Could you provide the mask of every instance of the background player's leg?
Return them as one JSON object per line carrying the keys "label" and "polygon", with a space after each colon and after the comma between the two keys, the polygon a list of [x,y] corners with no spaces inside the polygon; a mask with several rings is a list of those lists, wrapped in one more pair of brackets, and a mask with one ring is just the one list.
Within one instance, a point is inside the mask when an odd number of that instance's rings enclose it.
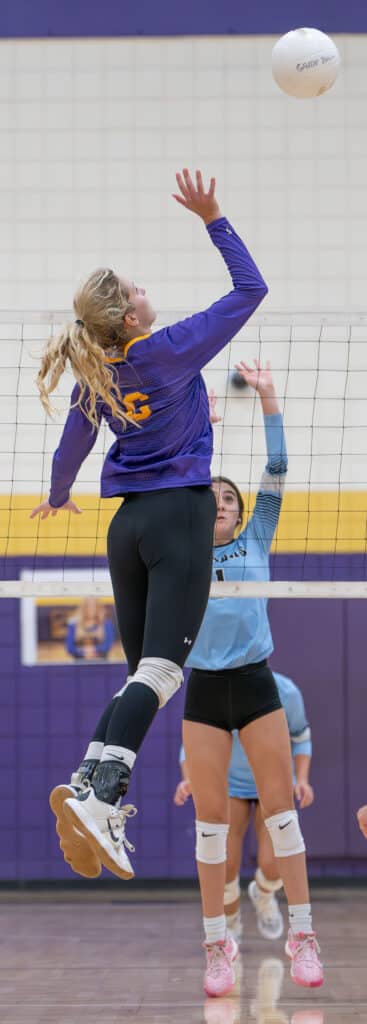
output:
{"label": "background player's leg", "polygon": [[272,882],[279,882],[279,871],[277,863],[274,856],[274,851],[269,832],[265,825],[263,817],[259,803],[257,803],[255,811],[254,821],[257,839],[257,864],[265,878]]}
{"label": "background player's leg", "polygon": [[243,843],[250,821],[252,804],[250,800],[231,797],[229,801],[230,817],[230,824],[227,843],[226,878],[224,894],[224,904],[227,925],[237,938],[240,933],[240,872],[242,857]]}
{"label": "background player's leg", "polygon": [[275,858],[270,836],[263,819],[259,803],[257,803],[254,816],[257,841],[257,867],[254,878],[248,886],[248,893],[256,913],[258,929],[261,935],[265,938],[275,940],[283,934],[284,924],[277,899],[275,894],[282,888],[283,884]]}

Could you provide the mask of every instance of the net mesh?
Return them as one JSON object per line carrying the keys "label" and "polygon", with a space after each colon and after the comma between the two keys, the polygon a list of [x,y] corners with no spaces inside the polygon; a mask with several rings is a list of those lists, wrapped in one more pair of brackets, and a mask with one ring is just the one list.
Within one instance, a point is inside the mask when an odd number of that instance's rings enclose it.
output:
{"label": "net mesh", "polygon": [[[218,395],[217,410],[222,419],[215,429],[215,448],[212,470],[234,479],[243,493],[246,515],[251,512],[266,459],[263,420],[259,399],[251,389],[235,390],[231,381],[232,370],[239,360],[270,360],[284,420],[289,460],[286,491],[279,525],[272,548],[272,580],[270,584],[238,584],[241,593],[261,592],[275,596],[321,596],[328,587],[330,596],[364,596],[366,579],[367,467],[367,315],[313,314],[272,314],[253,317],[235,340],[222,351],[204,371],[205,382]],[[88,592],[110,593],[105,554],[107,526],[118,502],[99,499],[99,482],[102,460],[113,438],[103,426],[94,449],[81,468],[72,494],[83,510],[83,516],[75,517],[62,513],[45,521],[29,519],[32,508],[48,494],[52,455],[58,443],[73,382],[71,374],[65,374],[56,400],[61,414],[55,422],[45,418],[34,382],[44,341],[71,317],[67,310],[54,313],[2,313],[0,321],[1,410],[0,453],[0,595],[49,592]],[[171,310],[160,317],[162,323],[173,322],[186,314]]]}

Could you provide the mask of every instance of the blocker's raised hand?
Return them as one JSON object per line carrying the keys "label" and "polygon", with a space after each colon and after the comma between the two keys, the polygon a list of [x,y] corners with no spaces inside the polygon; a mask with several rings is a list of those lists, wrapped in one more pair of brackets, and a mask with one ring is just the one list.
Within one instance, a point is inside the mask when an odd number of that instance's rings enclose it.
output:
{"label": "blocker's raised hand", "polygon": [[189,170],[185,167],[182,172],[176,172],[176,179],[180,194],[173,194],[173,198],[187,209],[196,214],[207,224],[221,216],[221,212],[215,196],[215,192],[216,182],[214,176],[210,180],[210,185],[207,193],[204,189],[201,170],[195,171],[195,184],[192,179]]}
{"label": "blocker's raised hand", "polygon": [[274,385],[269,361],[266,361],[265,368],[261,367],[260,363],[257,359],[253,359],[255,369],[249,365],[245,361],[241,361],[238,365],[237,363],[235,367],[238,372],[250,386],[254,388],[259,394],[268,394],[274,392]]}

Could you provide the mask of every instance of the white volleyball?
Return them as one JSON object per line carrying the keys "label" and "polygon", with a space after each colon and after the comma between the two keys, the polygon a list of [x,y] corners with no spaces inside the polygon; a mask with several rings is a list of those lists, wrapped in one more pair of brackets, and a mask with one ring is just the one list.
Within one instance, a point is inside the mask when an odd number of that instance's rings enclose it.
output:
{"label": "white volleyball", "polygon": [[327,91],[334,83],[337,76],[340,64],[340,56],[336,45],[328,35],[316,29],[304,27],[291,31],[281,37],[274,46],[272,53],[272,70],[273,76],[279,87],[289,95],[299,98],[307,98],[316,97]]}

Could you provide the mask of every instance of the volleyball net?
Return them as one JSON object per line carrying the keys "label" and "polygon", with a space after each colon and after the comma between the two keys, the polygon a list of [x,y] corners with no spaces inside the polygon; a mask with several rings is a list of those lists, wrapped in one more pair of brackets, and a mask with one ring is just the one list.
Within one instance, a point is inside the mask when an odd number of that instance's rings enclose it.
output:
{"label": "volleyball net", "polygon": [[[367,314],[295,314],[269,313],[253,317],[236,338],[203,371],[207,387],[215,391],[220,422],[214,426],[213,475],[222,474],[234,480],[244,496],[245,518],[251,514],[267,456],[260,399],[250,387],[235,390],[230,377],[237,361],[270,361],[285,427],[289,464],[281,516],[272,547],[270,582],[226,581],[213,585],[213,596],[312,597],[366,597],[367,585]],[[84,514],[77,517],[61,511],[56,517],[30,519],[31,510],[48,495],[52,456],[59,440],[73,384],[72,373],[65,374],[55,401],[61,415],[52,421],[46,417],[39,400],[35,380],[44,343],[71,315],[69,311],[41,312],[1,313],[0,318],[0,563],[0,597],[111,595],[106,559],[106,536],[109,522],[120,501],[99,498],[99,482],[103,458],[114,438],[103,425],[93,450],[81,468],[72,495]],[[162,313],[160,323],[169,323],[186,316],[183,310]]]}

